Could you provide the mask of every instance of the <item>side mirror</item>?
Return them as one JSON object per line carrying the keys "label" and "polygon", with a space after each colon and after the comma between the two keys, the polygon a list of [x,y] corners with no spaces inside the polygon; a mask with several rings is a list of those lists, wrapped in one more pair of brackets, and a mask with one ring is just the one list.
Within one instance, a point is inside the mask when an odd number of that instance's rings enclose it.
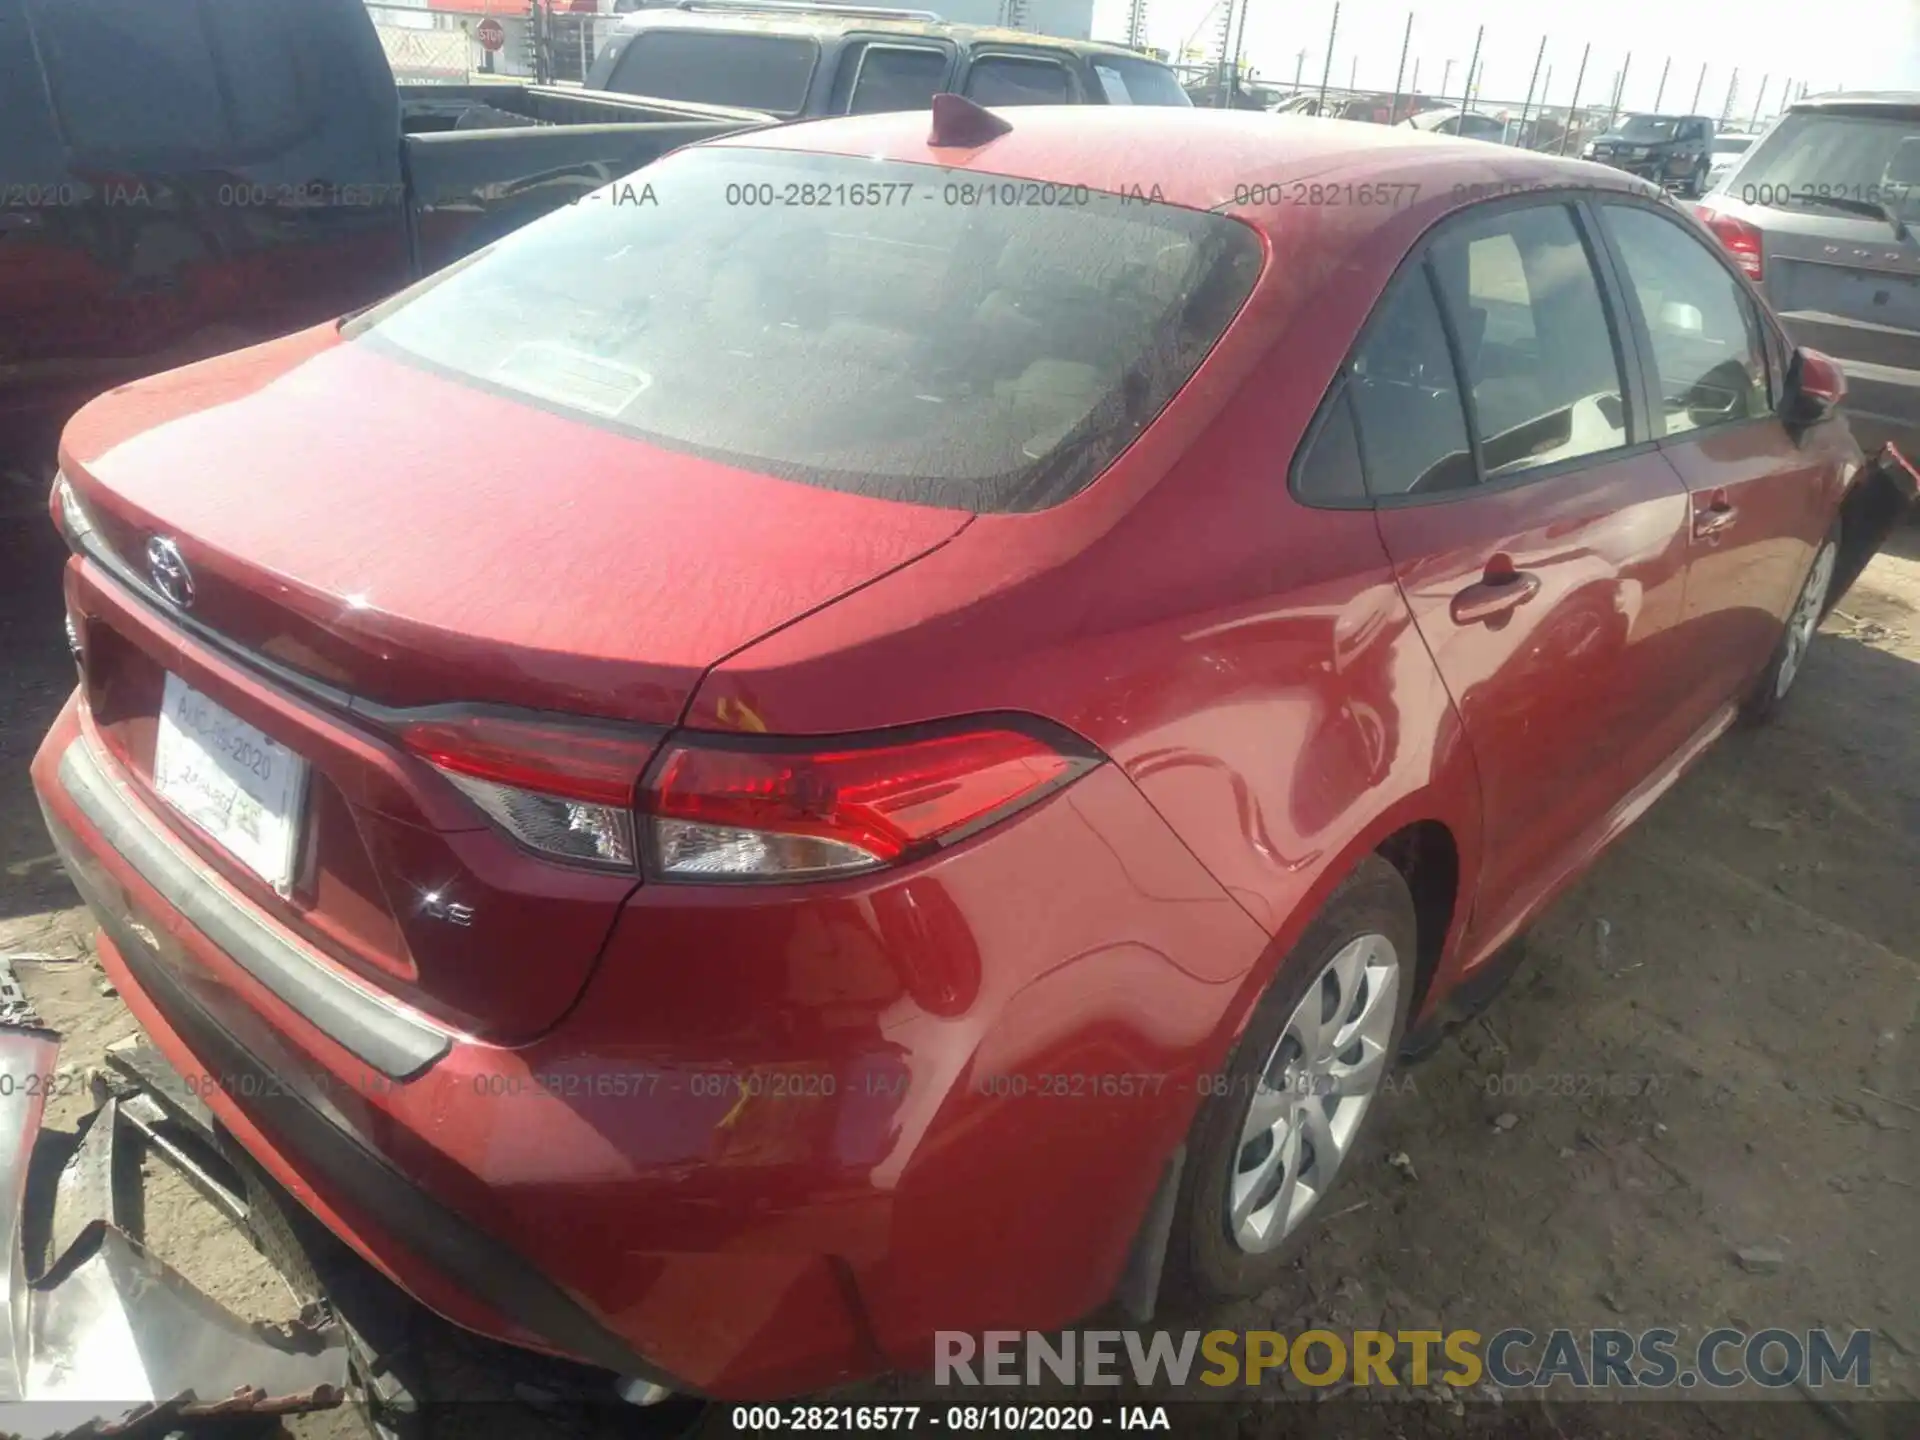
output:
{"label": "side mirror", "polygon": [[1838,363],[1822,352],[1803,347],[1795,351],[1788,368],[1781,418],[1788,424],[1801,427],[1813,425],[1831,416],[1843,402],[1846,392],[1845,375]]}

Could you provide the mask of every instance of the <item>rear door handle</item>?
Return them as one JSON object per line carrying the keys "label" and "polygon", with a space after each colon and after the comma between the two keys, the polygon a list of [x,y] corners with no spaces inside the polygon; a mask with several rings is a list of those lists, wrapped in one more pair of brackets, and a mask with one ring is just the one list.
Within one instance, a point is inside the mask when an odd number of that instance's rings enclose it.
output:
{"label": "rear door handle", "polygon": [[1711,498],[1707,507],[1694,511],[1693,532],[1697,538],[1709,538],[1722,532],[1734,523],[1738,512],[1724,492],[1716,492]]}
{"label": "rear door handle", "polygon": [[1532,600],[1542,587],[1539,577],[1533,573],[1510,571],[1498,572],[1490,566],[1486,577],[1457,593],[1451,602],[1450,613],[1455,623],[1464,626],[1499,619]]}

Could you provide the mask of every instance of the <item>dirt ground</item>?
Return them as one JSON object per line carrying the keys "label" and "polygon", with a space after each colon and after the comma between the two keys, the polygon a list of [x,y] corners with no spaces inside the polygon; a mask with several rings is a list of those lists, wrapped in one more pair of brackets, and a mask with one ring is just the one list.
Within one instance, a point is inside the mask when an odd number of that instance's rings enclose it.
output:
{"label": "dirt ground", "polygon": [[[1920,817],[1920,530],[1908,526],[1828,622],[1792,700],[1772,727],[1730,735],[1536,927],[1525,966],[1504,995],[1383,1098],[1383,1122],[1288,1284],[1205,1320],[1232,1329],[1620,1326],[1871,1329],[1874,1398],[1920,1401]],[[0,953],[34,955],[17,969],[45,1018],[65,1034],[63,1063],[84,1067],[134,1025],[91,962],[91,929],[45,840],[26,764],[72,681],[61,637],[60,562],[36,495],[12,504],[1,487],[0,574]],[[1833,1411],[1791,1390],[1760,1419],[1751,1406],[1608,1406],[1578,1411],[1507,1401],[1508,1435],[1886,1435],[1915,1433],[1911,1408]],[[156,1250],[218,1299],[257,1317],[291,1314],[286,1288],[193,1193],[158,1175],[147,1204]],[[1214,1404],[1203,1413],[1209,1433],[1371,1434],[1352,1408],[1328,1427],[1323,1407]],[[1464,1425],[1456,1403],[1437,1402],[1381,1422],[1377,1434],[1446,1434]],[[954,1398],[915,1380],[861,1387],[860,1397]],[[351,1433],[341,1417],[311,1417],[293,1425],[305,1437]],[[71,1128],[86,1104],[76,1095],[51,1106],[48,1123]]]}

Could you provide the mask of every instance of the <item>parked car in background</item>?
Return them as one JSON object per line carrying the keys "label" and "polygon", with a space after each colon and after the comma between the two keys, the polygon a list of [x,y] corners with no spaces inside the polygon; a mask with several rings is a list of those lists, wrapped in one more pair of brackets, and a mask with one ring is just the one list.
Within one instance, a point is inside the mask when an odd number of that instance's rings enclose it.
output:
{"label": "parked car in background", "polygon": [[1729,182],[1702,202],[1700,216],[1772,303],[1795,338],[1833,354],[1848,371],[1850,413],[1865,446],[1892,439],[1908,456],[1920,456],[1920,232],[1920,92],[1838,94],[1800,100],[1755,144]]}
{"label": "parked car in background", "polygon": [[1706,186],[1707,190],[1717,189],[1739,164],[1741,158],[1751,147],[1756,137],[1752,134],[1735,132],[1719,132],[1714,137],[1711,148],[1710,166]]}
{"label": "parked car in background", "polygon": [[368,303],[685,142],[770,121],[765,116],[698,105],[509,85],[399,89],[361,0],[0,0],[0,453],[51,456],[59,422],[89,396],[123,379],[309,325]]}
{"label": "parked car in background", "polygon": [[1582,148],[1582,155],[1692,197],[1704,193],[1711,166],[1714,121],[1704,116],[1658,115],[1630,115]]}
{"label": "parked car in background", "polygon": [[1509,124],[1495,116],[1448,107],[1426,110],[1400,123],[1418,130],[1504,144],[1509,131]]}
{"label": "parked car in background", "polygon": [[964,95],[984,105],[1106,104],[1190,107],[1193,103],[1170,66],[1124,47],[1018,31],[945,24],[928,12],[831,5],[768,4],[763,8],[730,0],[684,0],[679,6],[639,9],[623,17],[601,48],[584,83],[591,90],[762,111],[786,120],[928,108],[932,95],[945,91]]}
{"label": "parked car in background", "polygon": [[[785,1395],[932,1361],[935,1331],[1057,1330],[1112,1300],[1145,1323],[1165,1282],[1187,1299],[1257,1294],[1282,1276],[1367,1139],[1385,1077],[1505,974],[1511,940],[1741,714],[1761,719],[1791,691],[1821,615],[1880,537],[1858,503],[1897,482],[1854,447],[1833,363],[1793,344],[1736,265],[1692,218],[1625,175],[1476,143],[1221,111],[983,110],[952,97],[934,112],[779,127],[686,148],[646,171],[657,206],[570,206],[364,314],[115,391],[68,426],[54,498],[80,682],[32,767],[53,840],[104,929],[98,957],[148,1035],[256,1160],[358,1254],[453,1321],[650,1384],[733,1399]],[[1300,176],[1398,203],[1295,204]]]}
{"label": "parked car in background", "polygon": [[1193,105],[1200,108],[1228,108],[1252,110],[1269,110],[1280,97],[1269,87],[1230,77],[1224,86],[1214,77],[1186,83],[1185,89]]}

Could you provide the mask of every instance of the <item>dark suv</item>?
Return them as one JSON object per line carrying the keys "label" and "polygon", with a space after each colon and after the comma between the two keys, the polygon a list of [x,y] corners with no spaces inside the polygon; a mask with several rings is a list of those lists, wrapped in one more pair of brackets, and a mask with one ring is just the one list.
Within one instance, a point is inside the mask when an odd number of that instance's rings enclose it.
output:
{"label": "dark suv", "polygon": [[952,91],[989,106],[1041,104],[1121,104],[1190,107],[1193,103],[1170,67],[1125,47],[1014,30],[943,23],[929,12],[775,0],[749,5],[736,0],[682,0],[676,5],[641,8],[626,15],[602,47],[587,77],[587,87],[662,99],[674,97],[759,111],[786,120],[927,109],[935,92]]}
{"label": "dark suv", "polygon": [[1890,438],[1909,456],[1920,455],[1920,232],[1920,118],[1920,93],[1846,93],[1802,100],[1756,143],[1696,212],[1767,296],[1796,340],[1840,359],[1848,377],[1847,406],[1856,435],[1868,452]]}
{"label": "dark suv", "polygon": [[1637,115],[1625,118],[1583,148],[1584,157],[1636,175],[1692,197],[1703,193],[1711,166],[1715,123],[1704,116]]}

